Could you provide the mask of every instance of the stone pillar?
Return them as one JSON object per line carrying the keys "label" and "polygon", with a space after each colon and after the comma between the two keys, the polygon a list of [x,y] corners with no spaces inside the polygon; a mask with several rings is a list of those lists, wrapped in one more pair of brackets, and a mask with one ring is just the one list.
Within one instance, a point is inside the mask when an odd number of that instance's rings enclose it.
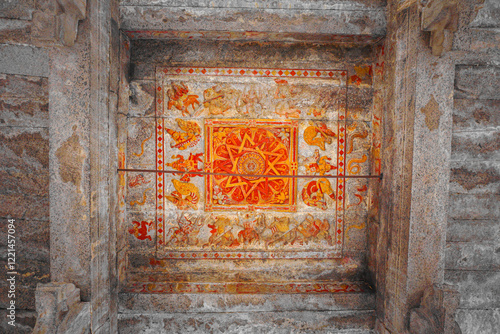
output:
{"label": "stone pillar", "polygon": [[[53,282],[73,283],[82,291],[82,299],[91,303],[91,329],[93,333],[116,333],[116,314],[114,260],[116,243],[114,219],[116,172],[117,164],[115,118],[118,74],[113,75],[113,84],[109,81],[113,66],[118,67],[118,50],[111,59],[111,38],[114,34],[114,43],[118,45],[119,32],[116,20],[118,16],[118,2],[114,0],[89,0],[85,19],[79,23],[76,41],[73,46],[51,47],[50,56],[51,65],[49,83],[50,151],[51,278]],[[71,1],[64,0],[63,8],[72,8]],[[82,1],[76,1],[74,5],[81,9]]]}
{"label": "stone pillar", "polygon": [[447,220],[447,205],[451,143],[451,119],[453,99],[453,61],[447,56],[438,57],[434,55],[426,42],[429,38],[422,32],[418,3],[414,2],[405,7],[400,7],[397,0],[388,3],[388,33],[385,47],[387,75],[386,114],[384,118],[383,167],[384,178],[381,193],[388,195],[381,198],[381,221],[378,239],[378,280],[377,284],[379,328],[380,333],[405,333],[408,329],[410,309],[418,306],[425,290],[434,284],[443,282],[444,270],[444,250]]}

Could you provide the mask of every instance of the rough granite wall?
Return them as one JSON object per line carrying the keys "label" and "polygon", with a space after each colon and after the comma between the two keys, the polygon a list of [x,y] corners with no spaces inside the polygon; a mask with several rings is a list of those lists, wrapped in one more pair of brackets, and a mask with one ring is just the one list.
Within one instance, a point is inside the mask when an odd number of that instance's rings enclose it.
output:
{"label": "rough granite wall", "polygon": [[456,66],[455,93],[454,99],[452,152],[449,207],[449,217],[447,239],[445,281],[458,285],[461,295],[461,304],[456,318],[464,333],[493,333],[500,325],[500,151],[500,67],[490,66]]}
{"label": "rough granite wall", "polygon": [[462,3],[461,24],[455,37],[454,48],[461,57],[457,61],[455,69],[452,150],[450,170],[449,217],[448,223],[445,266],[445,282],[457,285],[460,292],[460,305],[455,318],[464,333],[497,333],[500,327],[500,41],[500,4],[494,0]]}
{"label": "rough granite wall", "polygon": [[[35,291],[37,283],[50,282],[50,237],[49,214],[49,110],[48,56],[45,51],[32,45],[30,35],[32,13],[35,8],[35,1],[9,1],[0,3],[0,190],[1,205],[0,210],[0,282],[0,333],[30,333],[36,321],[35,302]],[[7,294],[6,270],[7,258],[7,229],[8,219],[15,219],[16,231],[16,267],[18,272],[16,286],[16,329],[6,325],[6,309],[9,301]]]}

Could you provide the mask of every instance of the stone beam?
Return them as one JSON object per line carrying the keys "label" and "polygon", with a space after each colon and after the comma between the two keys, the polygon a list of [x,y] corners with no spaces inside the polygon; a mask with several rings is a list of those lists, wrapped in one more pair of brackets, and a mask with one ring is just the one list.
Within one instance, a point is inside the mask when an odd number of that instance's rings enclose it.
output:
{"label": "stone beam", "polygon": [[367,1],[343,1],[332,4],[327,1],[292,1],[288,2],[272,1],[251,2],[247,1],[188,1],[169,1],[165,0],[161,1],[125,0],[120,3],[121,29],[127,31],[146,31],[150,30],[159,31],[179,30],[184,31],[226,31],[243,32],[298,33],[340,35],[361,35],[380,36],[385,35],[385,7],[383,2],[377,1],[371,3]]}

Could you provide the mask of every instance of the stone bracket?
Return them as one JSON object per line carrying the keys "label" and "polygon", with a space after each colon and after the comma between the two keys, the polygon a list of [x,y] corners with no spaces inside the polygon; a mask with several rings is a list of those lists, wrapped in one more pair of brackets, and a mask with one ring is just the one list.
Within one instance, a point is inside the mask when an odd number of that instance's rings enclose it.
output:
{"label": "stone bracket", "polygon": [[86,16],[87,0],[45,0],[40,2],[39,7],[33,14],[32,37],[34,41],[41,46],[73,46],[76,40],[78,29],[78,21],[83,20]]}
{"label": "stone bracket", "polygon": [[421,0],[421,30],[430,32],[431,34],[429,43],[434,56],[440,56],[445,52],[450,51],[452,46],[453,34],[458,28],[458,15],[457,0]]}
{"label": "stone bracket", "polygon": [[453,286],[445,284],[435,284],[425,290],[422,299],[420,307],[410,310],[410,321],[409,334],[437,334],[442,333],[457,334],[461,334],[461,330],[454,319],[455,312],[459,305],[459,292]]}
{"label": "stone bracket", "polygon": [[70,283],[57,283],[54,282],[46,284],[38,284],[36,290],[35,296],[36,300],[36,310],[38,314],[37,322],[32,334],[55,333],[59,334],[80,333],[85,334],[90,332],[90,303],[84,303],[80,302],[80,290]]}

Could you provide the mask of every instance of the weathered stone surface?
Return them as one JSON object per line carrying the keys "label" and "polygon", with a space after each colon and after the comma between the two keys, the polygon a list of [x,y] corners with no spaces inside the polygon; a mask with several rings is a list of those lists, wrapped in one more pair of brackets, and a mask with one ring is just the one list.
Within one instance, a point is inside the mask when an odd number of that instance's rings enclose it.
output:
{"label": "weathered stone surface", "polygon": [[500,277],[500,271],[484,271],[450,270],[445,270],[445,282],[458,286],[460,294],[460,308],[465,309],[481,309],[486,310],[491,309],[500,308],[500,285],[498,284]]}
{"label": "weathered stone surface", "polygon": [[86,157],[86,153],[80,142],[80,138],[76,132],[77,127],[73,126],[73,134],[57,149],[56,154],[60,167],[59,166],[59,171],[61,179],[64,183],[70,182],[77,187],[79,193],[81,192],[82,168],[84,161]]}
{"label": "weathered stone surface", "polygon": [[500,327],[500,307],[495,309],[486,310],[462,309],[458,309],[455,318],[461,329],[463,333],[479,334],[486,333],[496,333]]}
{"label": "weathered stone surface", "polygon": [[23,20],[0,19],[0,44],[31,44],[30,32],[31,34],[31,22]]}
{"label": "weathered stone surface", "polygon": [[482,131],[480,132],[466,132],[454,133],[452,137],[452,151],[451,160],[454,161],[488,160],[495,161],[500,161],[500,131]]}
{"label": "weathered stone surface", "polygon": [[364,334],[373,333],[375,318],[373,311],[363,311],[351,312],[344,312],[254,312],[250,313],[212,314],[189,313],[185,314],[163,314],[148,316],[143,315],[119,314],[119,322],[118,333],[122,334],[131,333],[187,333],[242,333],[255,334],[259,333],[282,334],[297,331],[301,333],[333,333],[345,334],[349,333]]}
{"label": "weathered stone surface", "polygon": [[347,103],[348,109],[347,117],[348,119],[357,120],[371,121],[372,114],[373,98],[373,90],[367,87],[359,88],[354,87],[349,89],[349,93],[347,99]]}
{"label": "weathered stone surface", "polygon": [[[214,41],[200,40],[190,41],[174,40],[170,41],[154,40],[133,40],[131,48],[131,78],[137,80],[155,80],[155,65],[174,66],[184,65],[189,66],[229,67],[246,66],[250,67],[281,68],[287,67],[294,68],[311,68],[311,64],[321,64],[321,68],[346,69],[354,64],[359,65],[371,64],[373,55],[371,45],[360,45],[359,47],[347,48],[336,45],[320,43],[294,43],[223,41]],[[356,75],[353,70],[349,75]]]}
{"label": "weathered stone surface", "polygon": [[55,333],[68,334],[72,333],[85,334],[90,333],[90,303],[80,303],[80,290],[75,288],[74,284],[62,283],[49,283],[47,284],[38,284],[36,292],[36,307],[38,315],[37,322],[33,332],[35,334]]}
{"label": "weathered stone surface", "polygon": [[169,30],[200,31],[206,30],[229,31],[297,32],[302,33],[322,33],[344,35],[383,35],[385,31],[385,12],[379,9],[365,10],[340,10],[279,9],[230,7],[222,8],[151,6],[120,5],[121,28],[125,30]]}
{"label": "weathered stone surface", "polygon": [[90,325],[91,312],[90,309],[90,303],[78,303],[74,307],[70,307],[70,308],[64,319],[60,324],[57,329],[58,334],[91,334]]}
{"label": "weathered stone surface", "polygon": [[[485,29],[479,28],[471,28],[464,32],[455,33],[455,38],[453,48],[461,51],[464,50],[468,52],[468,58],[474,60],[471,62],[465,62],[474,64],[485,65],[492,64],[498,67],[499,63],[493,55],[497,54],[500,47],[500,40],[498,36],[500,28],[489,28]],[[485,61],[481,60],[482,56],[481,53],[484,53]]]}
{"label": "weathered stone surface", "polygon": [[456,67],[455,80],[455,90],[454,99],[498,99],[500,90],[500,67],[486,66],[468,66],[462,65]]}
{"label": "weathered stone surface", "polygon": [[480,194],[475,195],[459,194],[450,194],[449,211],[449,217],[452,219],[497,219],[499,215],[500,205],[500,195]]}
{"label": "weathered stone surface", "polygon": [[[451,148],[452,101],[448,98],[453,92],[453,72],[454,64],[444,57],[436,58],[426,46],[419,48],[410,47],[409,51],[418,52],[416,62],[408,65],[405,71],[416,72],[416,79],[415,96],[410,95],[406,97],[409,104],[415,103],[414,111],[405,117],[414,118],[413,131],[404,136],[412,136],[413,154],[411,166],[403,166],[411,170],[411,201],[398,201],[398,210],[405,206],[410,205],[409,230],[408,241],[397,241],[404,243],[408,242],[408,251],[408,255],[399,255],[408,258],[405,286],[408,294],[405,304],[412,308],[417,306],[422,296],[432,283],[441,283],[444,266],[444,250],[447,221],[446,205],[448,197],[449,175],[448,162],[450,158]],[[401,146],[396,143],[395,150],[400,150]],[[408,77],[403,80],[407,86]]]}
{"label": "weathered stone surface", "polygon": [[[35,311],[16,310],[16,318],[15,327],[8,325],[7,321],[3,320],[0,324],[0,332],[7,334],[31,334],[35,325],[37,315]],[[6,319],[7,314],[7,310],[3,309],[0,312],[0,316],[2,319]]]}
{"label": "weathered stone surface", "polygon": [[47,78],[36,76],[20,75],[0,74],[0,95],[3,97],[8,97],[25,98],[29,99],[34,98],[39,98],[48,99],[48,82]]}
{"label": "weathered stone surface", "polygon": [[0,75],[0,126],[33,127],[41,127],[48,128],[48,82],[47,78],[11,75]]}
{"label": "weathered stone surface", "polygon": [[[18,274],[16,276],[16,308],[21,309],[35,310],[34,296],[37,283],[47,283],[50,279],[50,258],[49,221],[36,221],[15,219],[15,241],[16,259],[15,270]],[[0,307],[5,308],[8,304],[8,285],[6,281],[7,271],[5,270],[0,275]],[[7,238],[3,238],[0,242],[0,247],[2,250],[0,257],[0,266],[7,269]],[[8,219],[0,219],[0,234],[6,236],[8,223]]]}
{"label": "weathered stone surface", "polygon": [[500,100],[482,100],[460,99],[454,99],[453,124],[453,129],[454,133],[465,131],[484,130],[491,131],[500,129]]}
{"label": "weathered stone surface", "polygon": [[14,74],[32,76],[47,77],[49,68],[48,62],[49,60],[47,52],[43,49],[25,45],[12,45],[4,44],[0,46],[0,73]]}
{"label": "weathered stone surface", "polygon": [[48,220],[49,213],[48,198],[48,148],[48,130],[41,128],[22,128],[0,127],[1,148],[0,153],[0,158],[2,162],[0,166],[0,178],[4,186],[0,191],[0,195],[3,204],[0,210],[0,217],[9,217],[40,220]]}
{"label": "weathered stone surface", "polygon": [[470,24],[471,27],[486,28],[491,28],[500,27],[500,3],[495,0],[485,0],[481,5],[474,20]]}
{"label": "weathered stone surface", "polygon": [[39,100],[37,101],[35,96],[33,99],[17,98],[5,98],[0,95],[0,126],[6,125],[10,126],[41,127],[48,127],[48,101]]}
{"label": "weathered stone surface", "polygon": [[[27,269],[31,269],[32,272],[26,274],[25,278],[29,279],[31,275],[43,276],[49,273],[49,269],[45,266],[33,267],[31,268],[22,261],[38,261],[48,263],[49,261],[50,242],[49,231],[49,221],[38,221],[15,219],[16,233],[15,231],[16,243],[16,249],[19,253],[17,255],[21,261],[17,263]],[[7,235],[8,219],[0,218],[0,231],[3,235]],[[0,247],[7,249],[7,239],[6,238],[0,241]],[[6,254],[2,253],[2,258],[6,260]]]}
{"label": "weathered stone surface", "polygon": [[133,117],[154,117],[155,113],[155,81],[134,81],[130,83],[129,111],[129,115]]}
{"label": "weathered stone surface", "polygon": [[16,19],[20,19],[27,20],[31,19],[32,12],[35,10],[35,0],[5,0],[0,3],[0,17]]}
{"label": "weathered stone surface", "polygon": [[500,270],[500,256],[499,245],[483,243],[482,244],[472,243],[454,243],[448,242],[446,246],[446,254],[445,261],[446,269],[451,270]]}
{"label": "weathered stone surface", "polygon": [[482,243],[486,242],[488,243],[493,242],[500,237],[500,221],[495,219],[485,220],[472,220],[450,219],[448,223],[447,236],[447,242],[461,242]]}
{"label": "weathered stone surface", "polygon": [[120,293],[120,307],[119,312],[124,314],[133,313],[152,314],[164,312],[169,313],[205,313],[263,312],[284,311],[336,311],[373,309],[375,301],[374,293],[351,293],[317,294],[313,295],[303,294],[244,294],[238,295],[222,294],[142,294]]}
{"label": "weathered stone surface", "polygon": [[500,194],[500,162],[494,161],[485,161],[483,162],[452,162],[450,168],[451,168],[450,183],[450,193],[479,194]]}
{"label": "weathered stone surface", "polygon": [[332,259],[320,261],[308,260],[280,261],[280,270],[276,272],[276,261],[270,260],[219,261],[215,260],[204,260],[204,268],[200,269],[185,261],[165,261],[156,265],[152,254],[148,255],[141,252],[131,252],[128,256],[128,280],[132,282],[142,282],[150,280],[154,282],[170,281],[217,282],[250,282],[254,281],[262,282],[315,281],[355,281],[363,279],[364,259],[364,251],[359,251],[356,255],[346,253],[344,260]]}
{"label": "weathered stone surface", "polygon": [[129,5],[136,6],[143,5],[173,7],[217,8],[235,8],[233,7],[256,9],[260,8],[275,9],[304,9],[327,10],[343,9],[347,10],[366,9],[374,9],[381,8],[386,5],[386,0],[344,0],[332,2],[333,1],[319,0],[315,1],[301,0],[278,1],[272,0],[261,0],[258,4],[254,1],[244,0],[228,0],[230,1],[219,0],[212,1],[202,0],[120,0],[120,6]]}

